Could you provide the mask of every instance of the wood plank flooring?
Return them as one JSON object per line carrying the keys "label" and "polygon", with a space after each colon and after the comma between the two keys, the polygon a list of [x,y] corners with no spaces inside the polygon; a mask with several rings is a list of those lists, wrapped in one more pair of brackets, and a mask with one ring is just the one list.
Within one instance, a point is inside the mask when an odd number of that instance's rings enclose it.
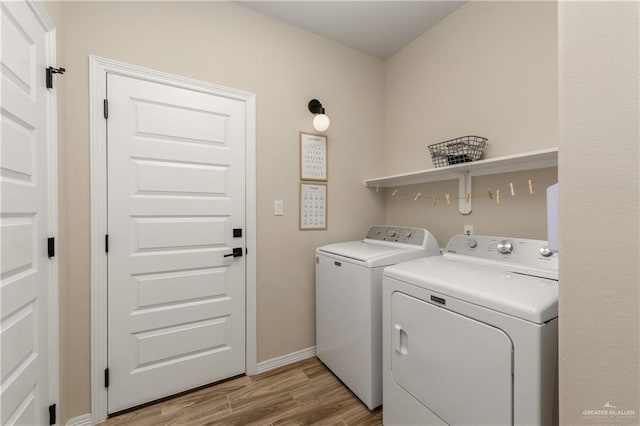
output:
{"label": "wood plank flooring", "polygon": [[244,376],[186,394],[108,419],[102,426],[125,425],[129,426],[156,425],[236,425],[240,426],[251,425],[382,425],[382,409],[371,412],[315,357],[254,376]]}

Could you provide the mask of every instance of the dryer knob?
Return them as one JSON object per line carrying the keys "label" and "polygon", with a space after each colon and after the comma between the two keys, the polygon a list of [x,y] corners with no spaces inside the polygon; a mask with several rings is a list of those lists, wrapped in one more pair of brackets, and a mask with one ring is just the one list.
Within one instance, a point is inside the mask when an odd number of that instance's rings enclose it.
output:
{"label": "dryer knob", "polygon": [[407,238],[411,238],[413,234],[412,231],[406,231],[405,233],[405,237]]}
{"label": "dryer knob", "polygon": [[387,234],[390,237],[395,237],[397,234],[398,233],[394,230],[389,230]]}
{"label": "dryer knob", "polygon": [[476,248],[478,244],[477,240],[473,239],[468,239],[467,242],[467,246],[470,248]]}
{"label": "dryer knob", "polygon": [[542,247],[539,249],[539,253],[544,257],[549,257],[553,255],[553,253],[549,248],[545,246],[546,247]]}
{"label": "dryer knob", "polygon": [[513,252],[513,243],[509,240],[503,240],[499,242],[498,241],[497,248],[498,252],[502,254],[509,254]]}

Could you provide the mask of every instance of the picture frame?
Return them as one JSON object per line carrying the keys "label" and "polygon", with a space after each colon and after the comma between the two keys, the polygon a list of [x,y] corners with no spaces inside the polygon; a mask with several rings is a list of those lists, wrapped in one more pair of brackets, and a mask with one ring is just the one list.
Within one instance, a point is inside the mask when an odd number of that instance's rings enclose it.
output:
{"label": "picture frame", "polygon": [[300,132],[300,180],[309,181],[328,182],[328,177],[327,160],[328,156],[327,141],[327,136],[323,135]]}
{"label": "picture frame", "polygon": [[325,183],[307,183],[301,182],[299,194],[299,230],[326,230],[328,223],[328,185]]}

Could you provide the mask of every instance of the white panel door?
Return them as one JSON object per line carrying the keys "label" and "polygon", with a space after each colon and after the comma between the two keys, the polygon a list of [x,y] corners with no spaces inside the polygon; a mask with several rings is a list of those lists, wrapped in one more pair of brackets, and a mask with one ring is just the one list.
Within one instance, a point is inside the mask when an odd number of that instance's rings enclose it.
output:
{"label": "white panel door", "polygon": [[124,76],[107,74],[108,116],[107,123],[108,197],[108,362],[110,374],[107,410],[111,413],[245,372],[245,257],[228,256],[236,246],[244,250],[244,237],[233,238],[233,228],[245,228],[245,104],[241,101]]}
{"label": "white panel door", "polygon": [[395,291],[391,297],[391,371],[394,380],[418,401],[449,425],[512,425],[513,345],[508,336],[499,329],[432,304]]}
{"label": "white panel door", "polygon": [[0,111],[1,129],[0,172],[1,210],[0,217],[1,241],[0,310],[0,401],[0,424],[20,424],[25,425],[48,424],[50,350],[49,345],[49,293],[51,289],[50,275],[51,262],[47,257],[48,208],[50,200],[47,143],[47,90],[45,86],[45,73],[47,53],[46,34],[27,2],[1,2],[1,106]]}

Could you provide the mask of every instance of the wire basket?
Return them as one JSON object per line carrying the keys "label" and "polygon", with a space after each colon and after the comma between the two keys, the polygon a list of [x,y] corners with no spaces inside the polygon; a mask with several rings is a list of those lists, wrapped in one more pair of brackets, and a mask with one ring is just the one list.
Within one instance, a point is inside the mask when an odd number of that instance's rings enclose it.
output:
{"label": "wire basket", "polygon": [[487,138],[476,136],[465,136],[433,144],[428,146],[434,166],[441,167],[469,162],[478,160],[482,155]]}

